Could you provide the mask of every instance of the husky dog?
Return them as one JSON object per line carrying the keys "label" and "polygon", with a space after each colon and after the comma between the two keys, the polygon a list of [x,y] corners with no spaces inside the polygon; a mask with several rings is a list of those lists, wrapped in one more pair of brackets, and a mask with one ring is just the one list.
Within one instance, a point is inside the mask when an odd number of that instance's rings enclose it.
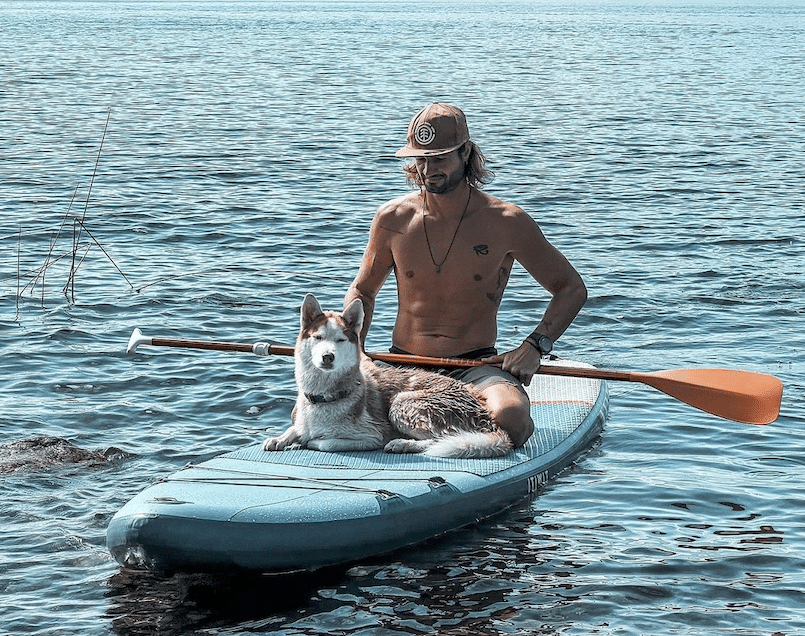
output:
{"label": "husky dog", "polygon": [[323,312],[315,297],[308,293],[301,307],[301,329],[295,348],[295,375],[299,395],[291,416],[292,424],[281,436],[267,439],[262,446],[267,451],[300,448],[309,448],[324,451],[373,450],[382,448],[391,453],[417,453],[445,457],[491,457],[503,455],[513,448],[509,436],[492,421],[484,405],[484,398],[470,386],[447,376],[414,368],[379,367],[362,350],[359,342],[364,315],[361,300],[354,300],[343,313]]}

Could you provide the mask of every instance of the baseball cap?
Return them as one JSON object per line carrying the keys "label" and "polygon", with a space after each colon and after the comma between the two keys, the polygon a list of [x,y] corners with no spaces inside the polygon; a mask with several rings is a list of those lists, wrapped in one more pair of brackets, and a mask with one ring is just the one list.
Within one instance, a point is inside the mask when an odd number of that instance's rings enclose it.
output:
{"label": "baseball cap", "polygon": [[445,154],[459,148],[470,139],[466,118],[463,112],[455,106],[439,102],[435,102],[424,107],[413,117],[409,125],[407,136],[408,144],[396,152],[395,157],[425,157]]}

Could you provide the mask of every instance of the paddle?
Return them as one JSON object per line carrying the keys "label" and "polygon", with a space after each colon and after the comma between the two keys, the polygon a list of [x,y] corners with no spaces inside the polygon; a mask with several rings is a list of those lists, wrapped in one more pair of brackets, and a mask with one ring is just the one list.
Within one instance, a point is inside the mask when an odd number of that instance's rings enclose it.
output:
{"label": "paddle", "polygon": [[[778,417],[784,385],[774,376],[749,371],[725,369],[679,369],[640,373],[560,366],[551,363],[540,365],[539,374],[606,380],[638,382],[652,387],[695,408],[726,419],[753,424],[769,424]],[[294,348],[264,343],[251,344],[159,338],[146,336],[138,329],[134,329],[127,347],[127,353],[134,353],[138,346],[144,344],[155,346],[243,352],[259,355],[273,355],[294,356]],[[482,361],[453,358],[440,358],[388,353],[368,353],[372,359],[393,364],[444,367],[470,367],[483,365]]]}

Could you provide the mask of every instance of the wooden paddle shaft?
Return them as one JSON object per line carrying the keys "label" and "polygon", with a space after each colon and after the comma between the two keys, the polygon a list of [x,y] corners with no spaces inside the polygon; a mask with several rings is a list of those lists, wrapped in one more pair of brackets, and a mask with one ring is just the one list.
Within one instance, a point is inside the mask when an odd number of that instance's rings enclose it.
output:
{"label": "wooden paddle shaft", "polygon": [[[540,366],[538,374],[592,379],[637,382],[650,386],[694,407],[715,415],[736,421],[755,424],[769,424],[778,417],[784,387],[779,379],[770,375],[746,371],[725,369],[680,369],[641,373],[562,366],[549,363]],[[148,344],[156,346],[243,352],[259,355],[273,355],[294,356],[294,348],[266,343],[243,344],[239,343],[143,337],[139,329],[135,329],[129,342],[127,353],[133,353],[139,344]],[[438,367],[473,367],[483,365],[483,361],[454,358],[441,358],[389,353],[369,353],[370,358],[392,364]]]}
{"label": "wooden paddle shaft", "polygon": [[[260,343],[251,344],[243,343],[173,339],[153,337],[149,343],[154,346],[253,353],[260,355],[271,355],[294,356],[294,347]],[[369,358],[391,364],[399,364],[417,366],[467,368],[484,365],[480,359],[445,358],[388,353],[368,353]],[[539,370],[540,374],[579,377],[606,380],[619,380],[634,381],[631,373],[590,368],[566,367],[555,365],[542,365]]]}
{"label": "wooden paddle shaft", "polygon": [[[476,359],[448,358],[438,358],[405,354],[367,353],[370,358],[392,364],[399,364],[419,366],[448,367],[470,367],[481,366],[486,363]],[[617,380],[638,381],[633,378],[631,372],[609,371],[591,368],[568,367],[550,364],[542,364],[537,373],[548,375],[567,376],[606,380]]]}
{"label": "wooden paddle shaft", "polygon": [[253,348],[253,344],[233,343],[210,341],[184,340],[153,337],[149,343],[154,346],[211,350],[232,351],[252,353]]}
{"label": "wooden paddle shaft", "polygon": [[286,346],[274,345],[267,343],[258,343],[252,344],[228,342],[173,339],[155,337],[150,339],[150,344],[154,346],[226,351],[252,353],[259,355],[273,355],[294,356],[294,348]]}

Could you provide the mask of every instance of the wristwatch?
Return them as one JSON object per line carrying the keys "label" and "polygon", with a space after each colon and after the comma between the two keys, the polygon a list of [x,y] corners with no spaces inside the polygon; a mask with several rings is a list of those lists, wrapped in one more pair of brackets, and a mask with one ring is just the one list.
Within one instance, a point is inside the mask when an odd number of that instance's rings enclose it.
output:
{"label": "wristwatch", "polygon": [[534,332],[524,339],[537,349],[541,355],[546,355],[552,351],[553,347],[553,341],[548,336]]}

